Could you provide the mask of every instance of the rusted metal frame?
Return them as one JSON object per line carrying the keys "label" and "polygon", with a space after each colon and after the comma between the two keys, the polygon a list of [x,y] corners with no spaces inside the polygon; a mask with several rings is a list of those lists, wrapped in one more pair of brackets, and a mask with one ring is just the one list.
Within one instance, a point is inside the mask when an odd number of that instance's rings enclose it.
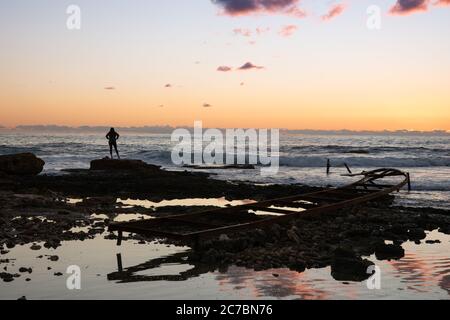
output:
{"label": "rusted metal frame", "polygon": [[390,193],[399,188],[403,187],[407,183],[406,179],[394,188],[388,188],[375,193],[354,199],[340,202],[338,203],[327,205],[301,212],[296,212],[291,214],[263,220],[260,221],[247,223],[231,226],[189,233],[184,235],[186,238],[195,237],[208,237],[223,233],[233,232],[245,229],[251,227],[263,226],[268,224],[287,221],[299,217],[300,215],[324,213],[363,203]]}
{"label": "rusted metal frame", "polygon": [[274,204],[274,205],[282,207],[287,206],[289,206],[295,208],[300,208],[307,209],[314,208],[320,206],[319,204],[315,203],[303,203],[287,201],[280,201]]}
{"label": "rusted metal frame", "polygon": [[163,218],[167,221],[179,222],[183,224],[196,225],[200,225],[208,227],[218,227],[223,225],[221,224],[217,224],[204,222],[198,221],[192,221],[192,220],[177,218],[165,217]]}
{"label": "rusted metal frame", "polygon": [[339,202],[344,200],[346,199],[341,199],[332,197],[325,194],[320,196],[318,195],[306,195],[301,198],[301,199],[308,200],[322,201],[326,201]]}
{"label": "rusted metal frame", "polygon": [[252,210],[263,211],[276,213],[283,214],[290,214],[300,212],[298,211],[289,210],[276,208],[266,207],[255,207],[249,210]]}
{"label": "rusted metal frame", "polygon": [[[383,172],[398,176],[402,174],[406,178],[398,185],[376,192],[372,192],[362,197],[342,201],[328,205],[325,205],[299,212],[295,212],[282,216],[255,221],[247,222],[242,224],[231,226],[225,226],[217,228],[198,231],[182,234],[135,227],[131,225],[111,226],[110,230],[117,230],[145,234],[157,235],[168,237],[182,239],[195,239],[199,241],[200,237],[207,237],[222,232],[233,232],[250,227],[254,227],[295,218],[300,214],[310,214],[321,213],[347,207],[374,199],[390,193],[397,189],[401,188],[408,183],[407,175],[397,170],[385,170]],[[267,205],[277,201],[293,201],[300,200],[308,195],[311,196],[315,194],[325,194],[328,190],[324,190],[308,194],[269,200],[258,203]],[[363,181],[367,181],[368,178],[373,178],[373,174],[365,173],[365,178],[344,188],[348,190],[359,185]],[[178,215],[181,216],[193,216],[201,214],[210,213],[225,212],[232,208],[224,208],[201,213],[202,212],[189,215]],[[240,210],[247,208],[256,207],[256,204],[250,204],[246,205],[240,206]],[[377,173],[382,169],[378,169]],[[385,177],[380,175],[380,178]]]}
{"label": "rusted metal frame", "polygon": [[[169,232],[162,231],[148,228],[141,228],[133,226],[121,224],[122,225],[110,225],[109,230],[112,231],[118,231],[119,235],[123,232],[135,233],[144,235],[153,236],[158,236],[172,238],[177,240],[181,240],[185,239],[185,238],[184,234]],[[117,245],[120,245],[119,241]]]}

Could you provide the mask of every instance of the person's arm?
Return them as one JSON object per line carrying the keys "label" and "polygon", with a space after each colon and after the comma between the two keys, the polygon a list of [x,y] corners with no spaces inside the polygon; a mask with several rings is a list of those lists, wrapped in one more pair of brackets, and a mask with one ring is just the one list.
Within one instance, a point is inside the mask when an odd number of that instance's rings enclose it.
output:
{"label": "person's arm", "polygon": [[117,132],[116,135],[116,139],[118,140],[120,136]]}
{"label": "person's arm", "polygon": [[106,139],[109,139],[109,132],[106,136]]}

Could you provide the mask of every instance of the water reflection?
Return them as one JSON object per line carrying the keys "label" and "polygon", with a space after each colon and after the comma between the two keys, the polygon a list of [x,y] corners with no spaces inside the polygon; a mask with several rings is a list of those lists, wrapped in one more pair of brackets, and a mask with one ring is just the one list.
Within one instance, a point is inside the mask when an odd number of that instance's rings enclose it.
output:
{"label": "water reflection", "polygon": [[450,277],[449,236],[432,231],[427,238],[441,239],[442,243],[430,245],[424,243],[417,245],[411,242],[404,243],[406,255],[398,260],[379,260],[373,255],[368,258],[381,268],[382,280],[382,290],[369,290],[365,281],[357,282],[346,282],[334,280],[331,275],[331,268],[308,269],[301,273],[287,269],[271,269],[260,271],[232,265],[227,266],[209,265],[188,261],[189,251],[180,252],[160,258],[156,258],[134,266],[123,269],[120,255],[117,261],[117,271],[109,273],[106,279],[120,283],[145,282],[158,282],[160,287],[166,281],[185,281],[187,286],[193,283],[201,284],[206,278],[209,284],[217,284],[218,288],[214,296],[231,296],[238,299],[261,299],[265,298],[290,299],[375,299],[447,298],[450,293]]}
{"label": "water reflection", "polygon": [[[408,290],[419,292],[427,292],[432,287],[439,287],[450,294],[450,254],[450,247],[448,243],[448,237],[435,231],[428,234],[427,239],[439,239],[441,243],[432,245],[422,244],[428,250],[421,250],[418,252],[408,252],[403,259],[390,261],[390,265],[395,269],[394,276],[407,286]],[[410,249],[417,246],[410,244]]]}
{"label": "water reflection", "polygon": [[[122,255],[117,253],[117,272],[112,272],[107,275],[107,279],[111,281],[117,281],[121,283],[153,281],[184,281],[212,271],[210,266],[202,264],[197,264],[193,265],[186,262],[189,252],[190,251],[177,253],[164,257],[153,259],[150,260],[141,264],[123,269]],[[167,272],[167,268],[163,267],[169,265],[174,265],[184,270],[175,274],[170,274],[166,273],[162,274],[142,274],[143,272],[147,273],[152,270],[155,271],[163,270],[163,272]]]}

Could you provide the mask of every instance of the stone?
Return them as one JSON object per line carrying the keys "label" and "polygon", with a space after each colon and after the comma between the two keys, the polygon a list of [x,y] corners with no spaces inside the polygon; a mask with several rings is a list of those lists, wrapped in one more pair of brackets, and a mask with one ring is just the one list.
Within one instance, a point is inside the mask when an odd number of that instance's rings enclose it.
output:
{"label": "stone", "polygon": [[14,275],[6,272],[1,272],[0,275],[0,279],[1,279],[5,282],[10,282],[14,280]]}
{"label": "stone", "polygon": [[0,171],[9,175],[37,175],[42,172],[45,162],[31,153],[19,153],[21,154],[3,155],[0,156]]}
{"label": "stone", "polygon": [[353,258],[343,257],[335,257],[332,261],[331,268],[331,274],[334,279],[340,281],[361,281],[365,280],[369,278],[371,274],[368,272],[368,268],[375,264],[367,259],[362,259],[358,257]]}
{"label": "stone", "polygon": [[368,268],[375,264],[368,260],[357,257],[355,253],[351,250],[347,248],[343,247],[337,247],[334,252],[334,256],[331,263],[331,273],[334,279],[341,281],[362,281],[367,279],[370,275],[368,272]]}
{"label": "stone", "polygon": [[29,248],[32,250],[36,250],[34,251],[39,250],[42,248],[40,245],[34,244]]}
{"label": "stone", "polygon": [[19,272],[24,273],[29,272],[27,273],[32,273],[32,268],[21,267],[20,269],[19,267]]}
{"label": "stone", "polygon": [[300,244],[301,242],[301,241],[296,232],[295,227],[293,227],[287,231],[287,235],[290,240],[295,242],[296,244]]}
{"label": "stone", "polygon": [[116,171],[131,170],[139,170],[144,169],[149,170],[153,170],[156,172],[160,172],[160,166],[152,165],[148,164],[141,160],[137,160],[125,159],[122,160],[105,158],[103,159],[95,160],[91,161],[90,166],[90,170]]}
{"label": "stone", "polygon": [[426,234],[424,230],[425,229],[419,228],[413,228],[408,231],[408,238],[411,240],[421,240],[425,238],[426,238]]}
{"label": "stone", "polygon": [[376,247],[375,251],[375,255],[378,260],[382,260],[399,259],[403,257],[405,253],[403,248],[399,245],[395,244],[381,244]]}

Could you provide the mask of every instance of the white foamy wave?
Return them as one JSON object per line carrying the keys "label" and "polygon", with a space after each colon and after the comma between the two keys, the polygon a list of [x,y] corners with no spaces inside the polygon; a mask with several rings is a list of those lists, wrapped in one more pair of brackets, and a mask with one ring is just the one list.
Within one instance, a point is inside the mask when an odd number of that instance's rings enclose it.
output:
{"label": "white foamy wave", "polygon": [[[426,167],[443,167],[450,166],[450,158],[445,157],[413,158],[381,157],[330,157],[331,165],[334,166],[341,166],[345,163],[351,167]],[[314,156],[305,157],[305,156],[300,157],[284,156],[280,156],[280,166],[295,167],[325,167],[327,162],[327,158]]]}

